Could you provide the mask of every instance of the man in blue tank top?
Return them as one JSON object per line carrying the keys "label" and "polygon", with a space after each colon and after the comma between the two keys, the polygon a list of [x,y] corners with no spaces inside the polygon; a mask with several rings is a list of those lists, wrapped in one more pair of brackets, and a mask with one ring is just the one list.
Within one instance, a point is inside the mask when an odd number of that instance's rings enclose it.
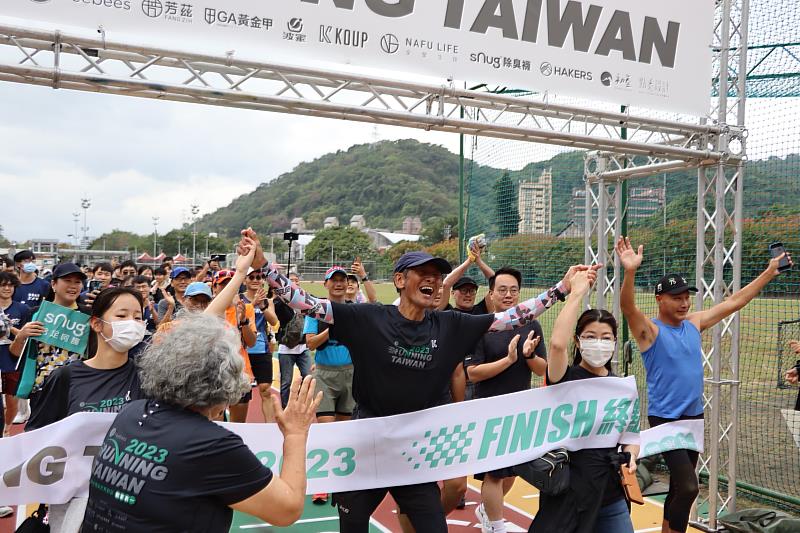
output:
{"label": "man in blue tank top", "polygon": [[[777,274],[780,257],[772,259],[767,267],[756,279],[724,301],[708,309],[691,312],[691,293],[696,291],[682,274],[666,274],[656,285],[655,293],[658,309],[657,318],[648,318],[636,306],[634,284],[635,273],[643,261],[643,245],[634,250],[628,238],[621,237],[617,243],[616,250],[625,273],[621,294],[621,308],[641,352],[646,368],[648,392],[648,419],[651,427],[677,420],[703,418],[703,392],[704,376],[701,347],[701,333],[746,306]],[[699,490],[695,471],[699,453],[689,450],[676,450],[662,453],[670,471],[670,488],[665,502],[662,533],[686,532],[690,510]]]}

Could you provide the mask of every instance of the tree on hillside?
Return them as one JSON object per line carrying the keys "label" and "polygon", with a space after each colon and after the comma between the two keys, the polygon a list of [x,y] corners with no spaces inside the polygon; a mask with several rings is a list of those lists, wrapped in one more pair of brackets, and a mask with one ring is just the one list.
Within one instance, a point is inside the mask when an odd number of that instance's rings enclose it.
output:
{"label": "tree on hillside", "polygon": [[518,234],[519,222],[520,222],[516,188],[508,172],[504,172],[497,180],[493,186],[495,201],[495,215],[498,231],[498,237],[503,238]]}
{"label": "tree on hillside", "polygon": [[458,216],[448,216],[446,217],[432,217],[426,222],[423,228],[421,239],[422,244],[429,246],[440,242],[444,240],[454,239],[458,239]]}
{"label": "tree on hillside", "polygon": [[368,236],[357,229],[349,227],[333,227],[317,232],[314,239],[305,249],[305,257],[307,261],[333,262],[348,266],[357,256],[364,260],[371,259],[375,254]]}
{"label": "tree on hillside", "polygon": [[6,247],[10,245],[10,243],[4,236],[3,232],[3,228],[4,227],[0,226],[0,246],[2,246]]}
{"label": "tree on hillside", "polygon": [[386,252],[391,261],[392,265],[404,254],[409,252],[422,250],[424,247],[420,242],[402,241],[389,248]]}

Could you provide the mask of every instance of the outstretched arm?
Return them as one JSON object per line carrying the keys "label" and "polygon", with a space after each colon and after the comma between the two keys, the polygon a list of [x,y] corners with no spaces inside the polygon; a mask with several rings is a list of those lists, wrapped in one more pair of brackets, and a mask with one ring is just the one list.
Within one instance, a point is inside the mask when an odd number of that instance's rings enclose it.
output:
{"label": "outstretched arm", "polygon": [[248,269],[252,264],[256,249],[255,241],[244,239],[235,266],[236,269],[233,277],[224,289],[213,299],[203,313],[224,317],[226,309],[231,306],[234,296],[237,295],[240,287],[244,281]]}
{"label": "outstretched arm", "polygon": [[[772,259],[765,270],[753,281],[722,302],[708,309],[692,313],[687,317],[701,332],[712,327],[725,318],[745,307],[769,282],[780,274],[778,270],[780,261],[787,253]],[[789,264],[793,264],[789,255]]]}
{"label": "outstretched arm", "polygon": [[616,251],[625,273],[622,285],[620,300],[621,309],[628,322],[631,331],[641,352],[646,351],[654,342],[658,334],[658,327],[636,306],[635,297],[635,275],[643,259],[643,245],[639,246],[636,252],[631,245],[630,239],[623,236],[617,241]]}
{"label": "outstretched arm", "polygon": [[580,310],[583,304],[583,299],[589,291],[591,286],[586,272],[579,272],[573,280],[573,289],[560,313],[554,323],[550,341],[550,348],[548,352],[547,367],[547,374],[549,383],[557,383],[561,381],[569,365],[568,350],[574,333]]}
{"label": "outstretched arm", "polygon": [[570,292],[572,278],[579,272],[586,271],[588,276],[593,282],[596,277],[596,273],[600,265],[589,266],[583,265],[575,265],[570,268],[564,278],[556,285],[534,298],[528,300],[506,311],[495,313],[495,320],[488,331],[505,331],[516,328],[529,323],[555,304],[556,300],[563,300]]}
{"label": "outstretched arm", "polygon": [[[326,323],[333,324],[333,311],[331,303],[327,300],[318,298],[305,292],[302,288],[294,284],[285,276],[280,273],[275,266],[270,264],[265,270],[267,283],[272,287],[275,295],[296,311]],[[241,231],[242,239],[240,247],[249,239],[256,243],[255,256],[253,260],[253,268],[260,268],[268,264],[256,232],[251,227]]]}

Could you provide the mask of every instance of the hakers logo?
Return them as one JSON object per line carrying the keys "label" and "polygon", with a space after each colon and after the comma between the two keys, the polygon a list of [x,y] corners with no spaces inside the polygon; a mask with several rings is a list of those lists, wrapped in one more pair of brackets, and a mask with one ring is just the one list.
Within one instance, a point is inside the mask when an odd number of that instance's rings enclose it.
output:
{"label": "hakers logo", "polygon": [[383,51],[388,54],[394,54],[398,52],[399,48],[399,41],[396,35],[388,33],[384,35],[381,39],[380,45]]}
{"label": "hakers logo", "polygon": [[302,32],[304,27],[302,18],[291,18],[287,24],[287,29],[291,32],[298,33]]}
{"label": "hakers logo", "polygon": [[590,81],[593,79],[593,73],[579,69],[554,66],[548,62],[543,62],[540,66],[540,72],[545,76],[551,76],[565,77]]}
{"label": "hakers logo", "polygon": [[[130,11],[131,7],[130,0],[73,0],[74,4],[75,3],[90,5],[97,7],[102,7],[114,9],[118,9],[126,11]],[[39,3],[39,0],[33,0]]]}
{"label": "hakers logo", "polygon": [[163,3],[159,0],[143,0],[141,6],[142,10],[144,14],[151,18],[156,18],[160,16],[163,12]]}
{"label": "hakers logo", "polygon": [[364,31],[353,29],[347,29],[326,25],[320,25],[319,42],[327,44],[333,44],[343,46],[348,46],[356,48],[364,48],[369,39],[368,33]]}

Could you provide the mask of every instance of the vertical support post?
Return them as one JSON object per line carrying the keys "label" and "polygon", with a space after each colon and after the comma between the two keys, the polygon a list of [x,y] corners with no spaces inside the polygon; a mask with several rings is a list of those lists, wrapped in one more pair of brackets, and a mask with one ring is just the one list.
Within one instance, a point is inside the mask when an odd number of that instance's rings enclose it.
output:
{"label": "vertical support post", "polygon": [[[736,509],[736,458],[738,403],[739,314],[737,313],[715,325],[711,332],[711,346],[702,354],[706,373],[705,407],[707,411],[708,437],[705,456],[701,458],[698,471],[708,475],[709,493],[707,504],[708,518],[699,524],[709,531],[718,531],[717,515]],[[744,162],[731,165],[723,160],[710,172],[700,169],[698,174],[696,275],[698,287],[697,308],[702,309],[703,304],[710,296],[716,305],[741,288],[741,260]],[[745,155],[745,137],[743,130],[745,114],[747,58],[746,54],[749,0],[722,0],[718,5],[713,45],[718,101],[711,115],[715,114],[719,125],[726,126],[716,140],[716,149],[724,153],[731,153],[731,140],[741,143],[741,156]],[[727,487],[724,492],[720,487],[720,475],[727,474]],[[711,282],[705,281],[708,267],[713,267]],[[708,207],[713,192],[714,209],[709,213]],[[710,249],[706,244],[710,239],[712,243]]]}
{"label": "vertical support post", "polygon": [[[465,238],[466,240],[465,229],[464,188],[464,159],[465,155],[464,150],[464,134],[460,133],[460,148],[459,171],[459,214],[458,225],[459,247],[459,261],[463,263],[465,259]],[[463,119],[465,114],[463,106],[460,106],[460,118]]]}

